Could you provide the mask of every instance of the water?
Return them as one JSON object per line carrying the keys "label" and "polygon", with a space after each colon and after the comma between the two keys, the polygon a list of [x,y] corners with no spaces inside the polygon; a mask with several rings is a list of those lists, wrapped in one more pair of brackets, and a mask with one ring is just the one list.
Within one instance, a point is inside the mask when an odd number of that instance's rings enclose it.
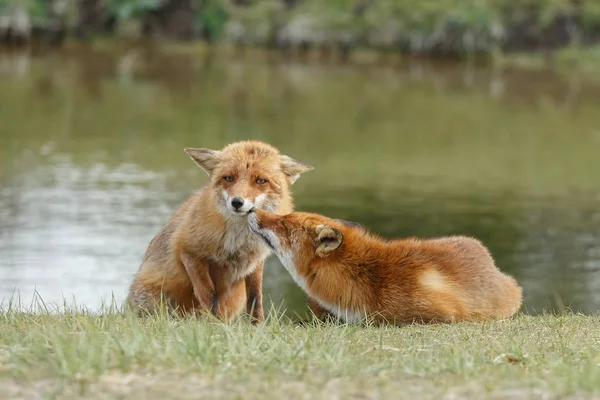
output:
{"label": "water", "polygon": [[[23,303],[30,302],[35,289],[46,302],[73,302],[93,308],[112,296],[122,302],[148,243],[187,195],[206,182],[205,176],[182,151],[185,146],[219,148],[230,142],[248,138],[266,140],[285,153],[315,167],[294,185],[296,208],[357,221],[387,237],[463,234],[477,236],[489,246],[500,269],[514,275],[523,287],[528,312],[567,308],[589,313],[600,310],[600,141],[599,84],[581,78],[551,72],[412,62],[362,66],[325,65],[308,62],[275,62],[263,57],[216,59],[133,50],[127,53],[0,54],[0,302],[19,294]],[[284,301],[289,313],[304,313],[306,299],[274,257],[266,266],[265,297],[278,305]]]}

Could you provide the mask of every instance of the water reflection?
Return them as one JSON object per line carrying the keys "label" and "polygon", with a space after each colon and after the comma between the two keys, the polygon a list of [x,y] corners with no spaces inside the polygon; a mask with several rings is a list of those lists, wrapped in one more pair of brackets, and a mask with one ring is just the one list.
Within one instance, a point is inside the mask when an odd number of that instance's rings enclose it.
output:
{"label": "water reflection", "polygon": [[[0,299],[7,300],[17,288],[26,303],[36,288],[46,301],[58,302],[75,297],[80,304],[95,307],[113,292],[118,301],[122,300],[146,246],[181,201],[206,180],[182,152],[184,146],[222,147],[225,143],[250,137],[266,140],[317,168],[294,186],[298,208],[358,221],[386,236],[468,234],[482,239],[491,249],[500,268],[514,275],[524,287],[527,307],[532,312],[568,306],[588,313],[600,309],[600,189],[597,178],[600,144],[600,118],[596,106],[600,92],[598,85],[548,71],[499,70],[469,65],[404,62],[376,66],[320,65],[310,62],[273,63],[260,58],[208,59],[132,49],[119,53],[75,53],[29,56],[18,53],[0,55]],[[304,297],[274,258],[266,267],[265,296],[278,304],[283,299],[291,312],[304,312]]]}

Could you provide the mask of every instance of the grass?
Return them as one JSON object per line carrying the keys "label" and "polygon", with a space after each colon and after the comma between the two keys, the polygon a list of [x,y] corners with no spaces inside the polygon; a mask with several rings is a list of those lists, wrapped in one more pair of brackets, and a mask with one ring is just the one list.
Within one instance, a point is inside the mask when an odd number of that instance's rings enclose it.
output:
{"label": "grass", "polygon": [[164,317],[140,319],[109,310],[103,313],[69,310],[61,312],[25,312],[5,307],[0,313],[0,398],[149,398],[242,398],[246,399],[313,398],[497,398],[547,398],[571,396],[589,398],[600,395],[600,320],[596,317],[572,314],[531,316],[521,314],[512,320],[484,323],[462,323],[451,325],[391,327],[353,326],[317,323],[301,325],[281,317],[279,312],[272,311],[266,323],[253,327],[243,318],[229,325],[202,319],[170,320]]}

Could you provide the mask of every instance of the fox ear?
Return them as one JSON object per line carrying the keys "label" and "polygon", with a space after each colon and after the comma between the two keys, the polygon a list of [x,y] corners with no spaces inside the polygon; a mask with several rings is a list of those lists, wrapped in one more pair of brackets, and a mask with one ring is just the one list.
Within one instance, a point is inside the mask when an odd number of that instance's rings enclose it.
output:
{"label": "fox ear", "polygon": [[307,172],[313,169],[313,167],[302,163],[286,155],[281,155],[281,166],[282,170],[287,176],[289,183],[292,184],[298,179],[301,173]]}
{"label": "fox ear", "polygon": [[219,161],[220,152],[208,149],[202,148],[185,148],[184,150],[196,164],[202,168],[209,176],[217,165]]}
{"label": "fox ear", "polygon": [[339,247],[343,242],[343,234],[337,229],[328,226],[322,225],[318,225],[315,229],[317,236],[316,240],[317,244],[316,254],[321,257],[324,257]]}

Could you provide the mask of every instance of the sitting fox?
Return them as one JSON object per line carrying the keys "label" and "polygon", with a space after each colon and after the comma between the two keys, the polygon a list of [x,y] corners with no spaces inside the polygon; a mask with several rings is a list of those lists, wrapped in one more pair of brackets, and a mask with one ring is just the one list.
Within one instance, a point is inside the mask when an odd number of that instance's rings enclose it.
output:
{"label": "sitting fox", "polygon": [[322,317],[328,313],[348,323],[356,323],[368,318],[377,323],[400,324],[418,322],[426,323],[437,322],[474,321],[508,318],[518,311],[522,303],[522,290],[514,279],[498,270],[488,250],[477,239],[460,236],[423,240],[417,238],[386,240],[369,232],[357,224],[328,218],[317,214],[297,212],[286,215],[278,215],[268,211],[257,209],[248,216],[249,227],[277,256],[298,285],[306,292],[316,315]]}
{"label": "sitting fox", "polygon": [[227,322],[240,313],[245,304],[255,323],[264,319],[262,303],[262,277],[264,261],[271,251],[250,232],[246,217],[252,209],[265,209],[282,213],[292,212],[292,201],[290,187],[301,174],[313,168],[280,153],[270,145],[257,141],[245,141],[231,144],[219,151],[199,148],[185,148],[190,158],[210,176],[210,182],[185,201],[162,230],[150,242],[142,263],[133,280],[127,301],[128,307],[137,311],[154,312],[162,302],[172,313],[185,314],[197,312],[209,312]]}

